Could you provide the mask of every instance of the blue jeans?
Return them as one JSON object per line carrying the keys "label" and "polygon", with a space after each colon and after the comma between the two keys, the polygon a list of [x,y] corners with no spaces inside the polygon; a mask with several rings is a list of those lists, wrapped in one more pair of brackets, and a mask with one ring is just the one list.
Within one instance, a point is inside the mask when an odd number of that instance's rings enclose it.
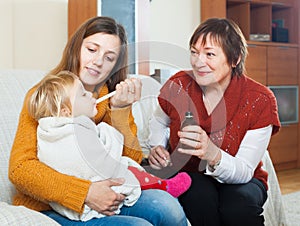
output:
{"label": "blue jeans", "polygon": [[148,190],[143,190],[141,196],[135,204],[131,207],[123,206],[119,215],[110,216],[101,218],[95,218],[85,222],[69,220],[69,219],[59,214],[54,211],[43,211],[42,213],[46,215],[62,225],[73,226],[80,226],[84,225],[89,226],[89,225],[98,226],[106,225],[113,226],[149,226],[153,225],[158,226],[187,226],[187,220],[185,216],[184,212],[177,199],[173,197],[168,193],[164,191],[155,189],[150,189]]}

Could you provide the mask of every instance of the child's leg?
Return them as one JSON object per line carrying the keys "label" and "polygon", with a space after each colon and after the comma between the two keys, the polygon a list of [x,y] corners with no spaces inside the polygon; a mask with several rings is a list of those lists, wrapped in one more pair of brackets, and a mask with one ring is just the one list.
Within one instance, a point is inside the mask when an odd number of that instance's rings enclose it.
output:
{"label": "child's leg", "polygon": [[190,186],[191,184],[191,180],[190,176],[186,173],[180,173],[175,176],[175,177],[168,179],[162,179],[146,172],[147,171],[142,171],[135,167],[129,166],[128,168],[136,177],[139,180],[141,187],[142,190],[151,189],[158,189],[166,191],[175,197],[177,197],[184,193]]}
{"label": "child's leg", "polygon": [[167,190],[167,185],[166,181],[149,173],[145,171],[142,171],[135,167],[131,166],[128,167],[128,168],[135,176],[138,180],[141,186],[141,188],[142,190],[153,189]]}

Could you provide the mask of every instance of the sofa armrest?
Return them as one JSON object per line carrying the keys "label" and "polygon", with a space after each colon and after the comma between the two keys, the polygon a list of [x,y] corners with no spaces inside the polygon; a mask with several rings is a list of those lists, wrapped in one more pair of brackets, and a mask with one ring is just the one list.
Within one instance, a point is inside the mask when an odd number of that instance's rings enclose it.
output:
{"label": "sofa armrest", "polygon": [[47,226],[58,226],[59,224],[50,218],[43,214],[36,211],[34,211],[23,206],[16,206],[10,205],[4,202],[0,202],[0,219],[1,225],[18,226],[28,226],[26,225],[34,226],[38,226],[42,225]]}
{"label": "sofa armrest", "polygon": [[265,218],[265,225],[267,226],[280,225],[287,225],[287,222],[283,205],[282,197],[280,188],[275,170],[271,159],[267,150],[263,158],[263,165],[264,169],[268,172],[268,183],[269,187],[268,194],[268,198],[265,204],[264,205],[264,212],[263,214]]}

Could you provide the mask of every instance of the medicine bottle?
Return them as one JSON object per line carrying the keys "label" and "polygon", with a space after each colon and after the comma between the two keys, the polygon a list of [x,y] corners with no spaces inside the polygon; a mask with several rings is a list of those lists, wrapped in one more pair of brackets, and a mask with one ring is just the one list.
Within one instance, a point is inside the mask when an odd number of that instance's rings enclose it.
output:
{"label": "medicine bottle", "polygon": [[[181,132],[183,128],[190,125],[197,125],[196,121],[194,119],[193,113],[189,111],[188,110],[185,114],[185,118],[181,125],[180,131],[181,129]],[[179,146],[180,148],[185,149],[190,149],[191,147],[180,143]]]}
{"label": "medicine bottle", "polygon": [[181,129],[185,127],[185,126],[192,125],[197,125],[196,121],[194,119],[193,113],[189,111],[188,110],[185,114],[185,118],[181,125]]}
{"label": "medicine bottle", "polygon": [[[198,125],[196,121],[194,119],[192,112],[189,111],[185,113],[185,119],[182,123],[180,131],[181,129],[181,132],[183,127],[190,125]],[[185,162],[191,161],[190,162],[190,164],[195,164],[192,162],[197,162],[198,166],[199,173],[205,170],[206,168],[207,162],[206,160],[202,160],[197,157],[193,157],[190,159],[189,157],[189,160],[185,160]],[[179,148],[186,149],[192,149],[192,147],[185,145],[181,143],[179,143]],[[187,154],[186,156],[188,156]],[[200,159],[200,163],[199,161]]]}

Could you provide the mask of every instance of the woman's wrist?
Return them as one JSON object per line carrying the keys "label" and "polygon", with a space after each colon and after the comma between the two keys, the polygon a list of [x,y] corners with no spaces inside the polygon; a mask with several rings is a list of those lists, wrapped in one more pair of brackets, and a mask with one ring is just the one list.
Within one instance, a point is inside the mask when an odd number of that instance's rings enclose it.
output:
{"label": "woman's wrist", "polygon": [[133,105],[132,104],[128,104],[123,106],[114,106],[110,104],[110,108],[113,110],[123,109],[125,108],[129,108]]}
{"label": "woman's wrist", "polygon": [[210,165],[209,163],[209,168],[211,172],[214,172],[220,164],[221,160],[217,161],[214,165]]}
{"label": "woman's wrist", "polygon": [[209,161],[208,164],[211,169],[215,170],[219,164],[220,164],[222,155],[221,154],[221,150],[218,149],[217,153],[215,157],[212,161]]}

